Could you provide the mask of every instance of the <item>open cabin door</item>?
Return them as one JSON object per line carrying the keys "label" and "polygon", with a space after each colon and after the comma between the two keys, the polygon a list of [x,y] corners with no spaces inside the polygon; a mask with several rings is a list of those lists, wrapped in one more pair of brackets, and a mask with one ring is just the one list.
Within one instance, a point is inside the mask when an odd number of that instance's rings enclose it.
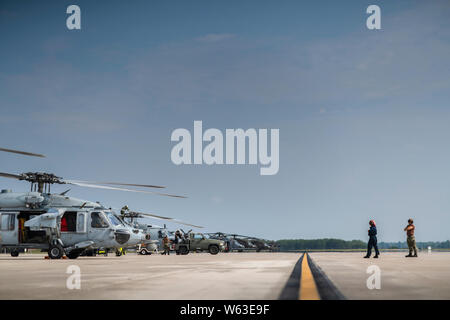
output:
{"label": "open cabin door", "polygon": [[58,226],[59,219],[63,216],[64,212],[64,210],[58,209],[56,210],[51,210],[48,212],[35,217],[25,222],[25,226],[30,228],[30,230],[40,230],[47,229],[56,230]]}

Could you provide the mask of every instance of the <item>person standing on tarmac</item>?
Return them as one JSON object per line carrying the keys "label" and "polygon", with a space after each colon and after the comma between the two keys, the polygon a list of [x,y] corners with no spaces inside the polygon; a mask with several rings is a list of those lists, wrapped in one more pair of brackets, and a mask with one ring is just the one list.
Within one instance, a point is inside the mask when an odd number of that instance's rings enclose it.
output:
{"label": "person standing on tarmac", "polygon": [[163,239],[164,253],[162,254],[167,255],[165,254],[170,255],[170,241],[167,235],[165,235]]}
{"label": "person standing on tarmac", "polygon": [[377,232],[376,225],[374,220],[370,220],[369,223],[370,227],[368,231],[369,239],[368,243],[368,247],[366,256],[363,257],[366,258],[370,258],[372,249],[373,247],[375,250],[375,254],[374,258],[378,258],[379,256],[379,252],[377,244]]}
{"label": "person standing on tarmac", "polygon": [[[414,234],[415,228],[414,224],[413,223],[413,219],[410,218],[408,221],[408,225],[404,228],[404,231],[406,231],[407,237],[407,242],[409,250],[409,254],[405,256],[407,257],[418,257],[417,252],[416,242]],[[414,255],[412,254],[413,252],[414,250]]]}

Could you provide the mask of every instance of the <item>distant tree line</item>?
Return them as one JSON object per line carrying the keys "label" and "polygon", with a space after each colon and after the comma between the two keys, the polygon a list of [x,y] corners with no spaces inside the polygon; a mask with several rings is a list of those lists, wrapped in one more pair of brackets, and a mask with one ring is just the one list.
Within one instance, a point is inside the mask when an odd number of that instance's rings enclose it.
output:
{"label": "distant tree line", "polygon": [[[287,239],[279,240],[276,242],[279,246],[281,251],[298,250],[316,250],[339,249],[367,249],[367,243],[360,240],[350,240],[350,241],[339,239],[325,238],[323,239]],[[417,242],[417,247],[420,249],[427,249],[429,245],[434,249],[450,249],[450,240],[442,242]],[[380,249],[407,249],[408,247],[406,242],[380,242],[378,244]]]}
{"label": "distant tree line", "polygon": [[[438,249],[449,249],[450,247],[450,240],[446,240],[448,241],[438,242],[417,242],[416,244],[419,249],[426,249],[430,246],[431,248]],[[407,243],[405,242],[382,242],[378,244],[380,248],[385,249],[404,249],[408,248]]]}
{"label": "distant tree line", "polygon": [[280,250],[293,250],[316,249],[359,249],[364,248],[368,245],[362,241],[358,240],[354,240],[348,241],[340,239],[327,238],[323,239],[314,239],[310,240],[302,239],[292,239],[280,240],[276,242],[280,246]]}

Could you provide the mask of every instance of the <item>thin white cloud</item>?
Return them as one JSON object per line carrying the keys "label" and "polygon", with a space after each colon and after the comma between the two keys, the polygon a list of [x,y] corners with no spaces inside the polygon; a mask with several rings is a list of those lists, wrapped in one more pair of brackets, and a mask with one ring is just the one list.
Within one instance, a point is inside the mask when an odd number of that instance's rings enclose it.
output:
{"label": "thin white cloud", "polygon": [[218,34],[212,33],[201,37],[196,38],[197,41],[204,42],[217,42],[233,38],[236,36],[234,34],[224,33]]}

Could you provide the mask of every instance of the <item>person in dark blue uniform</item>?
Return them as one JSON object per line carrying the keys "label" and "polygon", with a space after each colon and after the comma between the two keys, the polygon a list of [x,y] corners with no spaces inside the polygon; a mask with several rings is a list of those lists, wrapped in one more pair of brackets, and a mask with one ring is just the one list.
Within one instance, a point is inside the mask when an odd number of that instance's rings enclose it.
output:
{"label": "person in dark blue uniform", "polygon": [[368,247],[366,256],[363,257],[366,258],[370,258],[372,250],[373,247],[375,250],[375,254],[374,258],[378,258],[379,256],[379,252],[377,244],[377,232],[376,225],[374,220],[370,220],[369,223],[370,227],[368,231],[369,239],[368,243]]}

